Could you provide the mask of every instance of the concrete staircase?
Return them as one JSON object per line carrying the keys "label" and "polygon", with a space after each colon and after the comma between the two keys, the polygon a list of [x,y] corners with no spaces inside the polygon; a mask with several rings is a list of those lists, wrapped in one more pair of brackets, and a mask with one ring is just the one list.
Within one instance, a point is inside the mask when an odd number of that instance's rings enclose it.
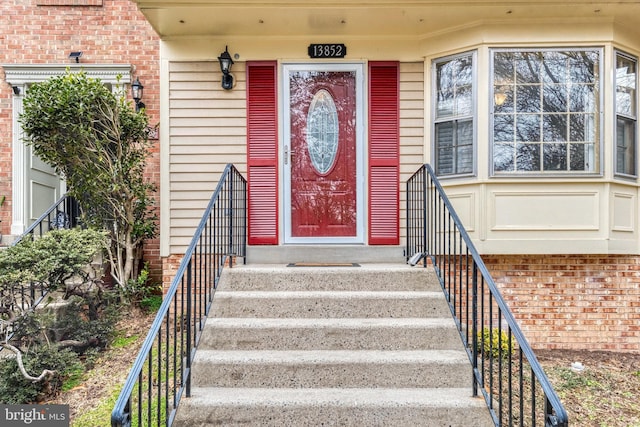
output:
{"label": "concrete staircase", "polygon": [[194,361],[191,398],[182,398],[174,425],[187,427],[219,425],[276,426],[493,426],[483,399],[471,397],[471,368],[434,273],[428,269],[397,264],[363,265],[359,267],[291,267],[267,265],[247,265],[225,270]]}

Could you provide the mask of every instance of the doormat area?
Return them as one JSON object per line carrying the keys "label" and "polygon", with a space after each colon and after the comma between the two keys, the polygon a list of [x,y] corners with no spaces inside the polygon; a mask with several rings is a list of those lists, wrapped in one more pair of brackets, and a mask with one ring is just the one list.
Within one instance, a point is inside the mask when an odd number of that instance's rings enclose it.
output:
{"label": "doormat area", "polygon": [[360,264],[356,263],[322,263],[302,262],[297,263],[289,263],[286,267],[360,267]]}

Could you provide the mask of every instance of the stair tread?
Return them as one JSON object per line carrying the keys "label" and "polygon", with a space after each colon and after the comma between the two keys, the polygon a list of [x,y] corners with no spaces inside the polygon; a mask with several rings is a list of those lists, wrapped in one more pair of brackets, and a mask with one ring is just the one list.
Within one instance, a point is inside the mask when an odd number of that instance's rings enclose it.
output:
{"label": "stair tread", "polygon": [[372,364],[391,363],[435,363],[450,364],[469,363],[467,353],[462,350],[213,350],[201,349],[199,353],[198,363],[212,362],[219,363],[263,363],[286,364],[337,363],[368,363]]}
{"label": "stair tread", "polygon": [[437,407],[484,406],[484,400],[472,397],[470,388],[237,388],[215,387],[194,387],[190,398],[186,400],[192,406],[205,403],[209,405],[223,406],[230,405],[242,406],[259,404],[269,406],[286,405],[347,406],[364,406],[368,405],[385,406],[430,406]]}
{"label": "stair tread", "polygon": [[252,317],[248,318],[228,317],[210,317],[206,321],[216,328],[314,328],[328,327],[357,329],[355,328],[449,328],[456,329],[455,324],[452,319],[442,318],[424,318],[420,317],[412,318],[256,318]]}
{"label": "stair tread", "polygon": [[442,298],[442,292],[428,291],[337,291],[333,290],[329,291],[265,291],[217,290],[214,298],[283,298],[287,299],[298,298],[323,298],[330,299],[353,298],[366,298],[370,299],[379,298],[407,299],[416,298]]}

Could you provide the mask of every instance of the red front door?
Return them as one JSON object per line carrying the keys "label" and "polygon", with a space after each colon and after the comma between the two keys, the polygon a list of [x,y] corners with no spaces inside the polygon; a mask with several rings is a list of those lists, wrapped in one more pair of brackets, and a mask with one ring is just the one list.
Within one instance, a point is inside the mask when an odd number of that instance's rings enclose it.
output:
{"label": "red front door", "polygon": [[291,238],[356,237],[358,228],[357,177],[356,87],[356,71],[324,71],[292,70],[289,75],[290,146],[290,192]]}

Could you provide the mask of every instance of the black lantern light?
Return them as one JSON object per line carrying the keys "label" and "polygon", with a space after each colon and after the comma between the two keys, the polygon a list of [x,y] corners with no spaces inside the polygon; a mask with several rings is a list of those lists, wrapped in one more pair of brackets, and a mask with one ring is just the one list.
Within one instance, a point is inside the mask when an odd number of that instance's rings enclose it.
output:
{"label": "black lantern light", "polygon": [[225,45],[225,51],[221,53],[218,58],[220,65],[221,70],[223,74],[222,79],[222,88],[226,90],[232,89],[233,85],[233,77],[230,73],[231,67],[234,63],[228,51],[228,47]]}
{"label": "black lantern light", "polygon": [[132,97],[135,103],[136,111],[138,111],[145,108],[145,104],[141,102],[143,95],[143,90],[144,86],[140,83],[139,78],[136,78],[135,82],[131,84]]}

